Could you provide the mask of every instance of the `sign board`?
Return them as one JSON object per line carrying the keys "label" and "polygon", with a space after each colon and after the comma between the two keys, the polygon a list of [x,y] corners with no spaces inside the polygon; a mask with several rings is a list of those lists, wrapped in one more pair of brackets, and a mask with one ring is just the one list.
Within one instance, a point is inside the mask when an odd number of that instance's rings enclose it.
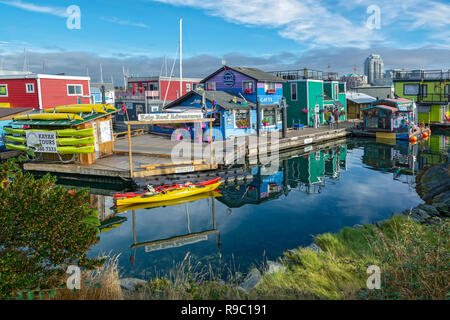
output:
{"label": "sign board", "polygon": [[305,139],[304,142],[305,144],[309,144],[313,142],[313,139],[311,138],[307,138],[309,139]]}
{"label": "sign board", "polygon": [[306,152],[311,151],[313,148],[313,146],[307,146],[309,147],[305,147],[304,150]]}
{"label": "sign board", "polygon": [[181,173],[194,172],[195,170],[194,166],[189,166],[185,167],[179,167],[175,168],[175,173]]}
{"label": "sign board", "polygon": [[98,159],[100,157],[99,150],[99,141],[98,137],[99,137],[98,133],[97,124],[96,122],[93,122],[93,126],[94,132],[95,143],[94,143],[96,159]]}
{"label": "sign board", "polygon": [[191,120],[199,120],[203,119],[203,114],[201,113],[154,113],[152,114],[140,114],[138,117],[139,121],[163,121],[178,120],[182,120],[188,122]]}
{"label": "sign board", "polygon": [[100,143],[103,143],[108,142],[113,140],[112,135],[111,121],[101,121],[103,122],[99,122],[99,131]]}
{"label": "sign board", "polygon": [[26,131],[26,139],[27,147],[33,147],[35,152],[48,153],[57,153],[57,139],[56,132],[32,131]]}
{"label": "sign board", "polygon": [[229,71],[225,71],[223,75],[223,82],[225,86],[230,87],[234,86],[235,82],[235,76],[233,72]]}

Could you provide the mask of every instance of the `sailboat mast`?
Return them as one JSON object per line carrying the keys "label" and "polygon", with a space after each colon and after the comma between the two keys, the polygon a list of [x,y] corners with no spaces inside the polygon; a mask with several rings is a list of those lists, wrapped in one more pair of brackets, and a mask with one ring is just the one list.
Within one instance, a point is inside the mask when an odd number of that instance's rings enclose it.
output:
{"label": "sailboat mast", "polygon": [[183,82],[182,84],[183,78],[182,61],[182,19],[180,19],[180,54],[180,86],[179,97],[183,96],[182,95],[182,88]]}

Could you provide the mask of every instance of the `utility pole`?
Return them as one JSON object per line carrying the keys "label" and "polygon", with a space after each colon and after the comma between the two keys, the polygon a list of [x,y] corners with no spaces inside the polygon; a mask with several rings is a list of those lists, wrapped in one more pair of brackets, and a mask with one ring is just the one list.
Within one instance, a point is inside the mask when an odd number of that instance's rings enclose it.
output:
{"label": "utility pole", "polygon": [[28,72],[28,68],[27,59],[26,50],[24,47],[24,59],[23,70],[24,72]]}
{"label": "utility pole", "polygon": [[102,64],[100,64],[100,82],[103,83],[104,83],[103,77],[103,73]]}

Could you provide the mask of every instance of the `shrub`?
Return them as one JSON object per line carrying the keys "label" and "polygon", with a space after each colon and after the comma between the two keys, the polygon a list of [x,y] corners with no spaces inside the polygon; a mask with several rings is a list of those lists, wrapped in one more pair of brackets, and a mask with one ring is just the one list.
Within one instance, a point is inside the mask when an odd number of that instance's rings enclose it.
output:
{"label": "shrub", "polygon": [[64,276],[68,265],[77,265],[81,267],[92,268],[100,261],[87,258],[87,251],[97,240],[97,228],[99,224],[97,212],[89,207],[89,196],[87,190],[77,191],[73,190],[69,193],[66,188],[55,185],[56,179],[48,174],[42,178],[36,180],[31,174],[22,172],[15,161],[8,161],[0,166],[0,180],[8,181],[0,191],[0,297],[6,298],[14,296],[18,292],[24,290],[41,290],[56,287]]}

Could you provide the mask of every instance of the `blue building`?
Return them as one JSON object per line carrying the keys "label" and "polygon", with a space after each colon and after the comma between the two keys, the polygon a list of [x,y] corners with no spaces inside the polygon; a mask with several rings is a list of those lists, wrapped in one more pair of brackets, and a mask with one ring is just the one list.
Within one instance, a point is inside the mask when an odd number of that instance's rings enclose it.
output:
{"label": "blue building", "polygon": [[[232,136],[239,136],[257,133],[263,131],[282,130],[281,102],[283,98],[283,84],[284,80],[273,75],[254,68],[234,67],[224,66],[201,81],[200,86],[166,106],[164,112],[203,112],[206,117],[213,117],[217,120],[213,123],[214,129],[214,137],[219,139],[219,134],[225,139]],[[205,133],[210,129],[205,128]]]}

